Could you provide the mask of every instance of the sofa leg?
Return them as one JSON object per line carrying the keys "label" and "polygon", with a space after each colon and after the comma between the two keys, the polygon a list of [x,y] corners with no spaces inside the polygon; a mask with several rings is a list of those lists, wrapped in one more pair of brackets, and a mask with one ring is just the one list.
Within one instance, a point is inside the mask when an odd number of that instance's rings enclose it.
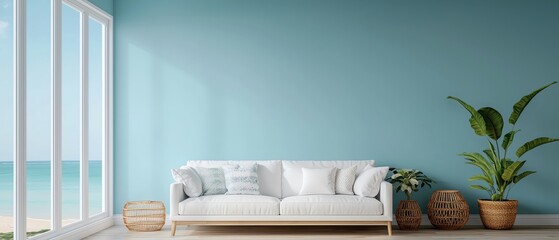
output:
{"label": "sofa leg", "polygon": [[171,234],[173,236],[175,236],[176,228],[176,222],[174,221],[172,221],[172,225]]}
{"label": "sofa leg", "polygon": [[388,221],[387,224],[388,235],[391,236],[392,236],[392,222],[390,221]]}

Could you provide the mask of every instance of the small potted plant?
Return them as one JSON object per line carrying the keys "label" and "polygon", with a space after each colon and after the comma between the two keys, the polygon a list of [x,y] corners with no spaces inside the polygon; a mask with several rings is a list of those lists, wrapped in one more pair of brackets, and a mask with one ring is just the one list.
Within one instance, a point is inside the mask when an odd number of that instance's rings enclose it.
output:
{"label": "small potted plant", "polygon": [[435,182],[429,178],[421,171],[413,169],[403,169],[389,168],[393,172],[392,176],[386,178],[386,180],[394,185],[396,192],[404,192],[406,195],[406,200],[401,200],[399,203],[395,213],[396,219],[399,229],[404,230],[418,230],[420,226],[422,213],[418,203],[416,200],[411,200],[412,193],[417,191],[425,186],[431,187],[431,184]]}

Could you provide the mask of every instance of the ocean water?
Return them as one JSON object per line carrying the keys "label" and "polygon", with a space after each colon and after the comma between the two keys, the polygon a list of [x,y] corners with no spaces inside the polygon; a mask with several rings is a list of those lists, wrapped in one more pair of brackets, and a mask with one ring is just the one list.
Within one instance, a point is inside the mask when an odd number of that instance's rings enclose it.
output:
{"label": "ocean water", "polygon": [[[51,191],[51,186],[50,161],[27,161],[27,212],[29,218],[46,219],[50,219]],[[79,219],[80,207],[80,176],[79,161],[62,161],[62,219]],[[0,162],[0,216],[12,216],[13,208],[13,162]],[[91,216],[102,211],[102,161],[89,161],[89,211]]]}

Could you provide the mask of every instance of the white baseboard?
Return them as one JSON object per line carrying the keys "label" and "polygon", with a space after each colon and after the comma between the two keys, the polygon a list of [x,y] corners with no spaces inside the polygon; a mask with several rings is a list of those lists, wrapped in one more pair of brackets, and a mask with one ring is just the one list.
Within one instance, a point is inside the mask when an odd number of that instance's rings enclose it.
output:
{"label": "white baseboard", "polygon": [[[559,225],[559,214],[518,214],[516,218],[515,225],[518,226],[528,226],[533,225],[548,226]],[[479,214],[470,214],[469,220],[466,225],[475,226],[481,226],[482,224]],[[123,226],[122,214],[115,214],[113,217],[114,221],[114,225]],[[429,221],[428,217],[425,213],[422,217],[422,221],[421,225],[432,225]],[[171,225],[169,220],[167,217],[165,225]],[[396,225],[395,217],[392,224]]]}
{"label": "white baseboard", "polygon": [[[546,226],[559,225],[559,214],[518,214],[515,221],[515,226],[526,226],[535,225]],[[479,226],[483,225],[480,218],[480,214],[470,214],[469,219],[466,225],[473,226]],[[429,220],[427,214],[422,214],[422,221],[421,225],[431,225]],[[395,225],[397,224],[394,217],[393,224]]]}
{"label": "white baseboard", "polygon": [[559,214],[521,214],[523,215],[518,215],[515,224],[518,225],[559,225]]}

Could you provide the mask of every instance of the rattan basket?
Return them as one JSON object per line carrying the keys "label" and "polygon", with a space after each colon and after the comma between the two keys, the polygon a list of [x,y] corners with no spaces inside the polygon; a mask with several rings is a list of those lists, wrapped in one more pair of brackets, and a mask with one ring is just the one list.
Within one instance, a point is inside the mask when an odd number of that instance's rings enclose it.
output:
{"label": "rattan basket", "polygon": [[512,228],[514,224],[517,213],[518,201],[514,200],[494,201],[478,199],[478,202],[480,217],[484,226],[488,229],[503,230],[507,230]]}
{"label": "rattan basket", "polygon": [[434,192],[431,197],[427,207],[428,217],[432,225],[439,229],[448,230],[456,230],[462,228],[467,223],[469,216],[469,207],[466,201],[459,191],[455,190],[440,190]]}
{"label": "rattan basket", "polygon": [[420,228],[422,212],[417,201],[413,200],[401,200],[396,210],[395,216],[398,226],[400,230],[417,230]]}
{"label": "rattan basket", "polygon": [[144,232],[149,231],[157,231],[161,230],[165,223],[166,213],[165,207],[163,203],[159,201],[133,201],[125,203],[123,210],[123,221],[126,227],[131,231],[140,231]]}

